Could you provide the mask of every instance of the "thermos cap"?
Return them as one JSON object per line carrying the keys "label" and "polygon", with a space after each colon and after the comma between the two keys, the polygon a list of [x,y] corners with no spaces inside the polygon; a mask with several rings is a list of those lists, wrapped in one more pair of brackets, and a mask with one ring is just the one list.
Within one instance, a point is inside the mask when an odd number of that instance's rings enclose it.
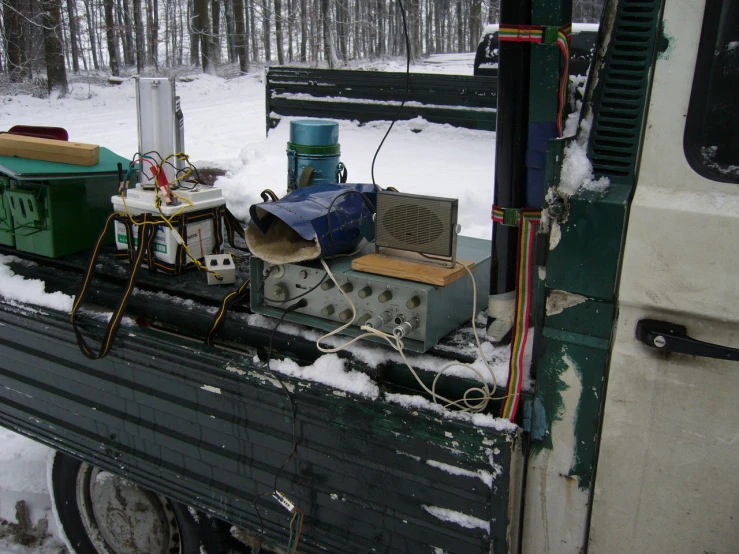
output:
{"label": "thermos cap", "polygon": [[290,142],[296,145],[311,146],[330,146],[338,144],[339,134],[338,122],[330,120],[311,119],[309,120],[294,120],[290,122]]}

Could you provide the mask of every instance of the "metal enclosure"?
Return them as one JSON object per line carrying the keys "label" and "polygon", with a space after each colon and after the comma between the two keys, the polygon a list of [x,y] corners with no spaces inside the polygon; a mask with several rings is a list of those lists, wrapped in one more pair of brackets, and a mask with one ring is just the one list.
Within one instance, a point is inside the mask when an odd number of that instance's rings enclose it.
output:
{"label": "metal enclosure", "polygon": [[[163,158],[179,152],[184,152],[184,120],[180,105],[179,98],[175,94],[175,84],[173,78],[155,77],[156,78],[136,77],[136,95],[139,144],[139,152],[143,154],[149,152],[157,152]],[[164,170],[170,182],[176,177],[176,170],[165,164]],[[150,184],[154,181],[142,171],[141,178],[143,184]],[[172,162],[177,170],[182,169],[182,161],[173,158]]]}
{"label": "metal enclosure", "polygon": [[[99,163],[92,166],[85,166],[4,156],[0,156],[0,203],[4,208],[0,213],[0,244],[15,246],[18,250],[50,257],[57,257],[91,248],[95,243],[111,211],[109,198],[117,192],[119,184],[118,166],[127,167],[129,161],[101,146]],[[112,232],[109,236],[112,243]]]}
{"label": "metal enclosure", "polygon": [[375,251],[385,247],[442,257],[451,259],[450,265],[454,267],[457,241],[458,199],[445,198],[401,193],[389,191],[377,191]]}
{"label": "metal enclosure", "polygon": [[[342,333],[352,336],[362,335],[363,315],[391,314],[380,330],[391,333],[398,317],[405,319],[417,318],[419,325],[403,339],[406,349],[418,352],[424,352],[435,345],[439,340],[472,317],[472,283],[466,271],[460,278],[444,287],[351,270],[351,256],[330,262],[331,270],[341,287],[352,287],[347,293],[356,306],[357,314],[354,324]],[[262,278],[264,269],[272,266],[253,256],[250,262],[250,274],[261,278],[252,280],[251,295],[251,308],[254,312],[272,317],[281,317],[291,298],[302,294],[318,283],[330,281],[321,265],[315,262],[283,265],[268,278]],[[307,306],[285,315],[285,320],[330,331],[345,324],[351,308],[336,286],[325,290],[321,285],[304,297],[308,302]],[[461,258],[475,262],[473,273],[476,283],[475,305],[478,312],[486,306],[490,267],[490,241],[460,236],[459,249]],[[286,292],[285,298],[274,295],[276,291]],[[329,305],[333,310],[324,311]],[[382,339],[368,338],[374,341]]]}

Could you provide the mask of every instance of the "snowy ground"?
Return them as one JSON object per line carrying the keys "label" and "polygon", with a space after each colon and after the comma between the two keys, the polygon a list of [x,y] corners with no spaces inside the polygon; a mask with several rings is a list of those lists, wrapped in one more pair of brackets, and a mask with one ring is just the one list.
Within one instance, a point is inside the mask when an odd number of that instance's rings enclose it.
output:
{"label": "snowy ground", "polygon": [[[229,80],[201,75],[191,82],[176,84],[185,118],[186,149],[195,165],[216,165],[229,171],[227,176],[219,180],[230,207],[238,217],[245,217],[249,206],[265,187],[284,192],[286,177],[285,147],[290,126],[285,120],[265,138],[264,90],[261,72]],[[375,171],[376,183],[384,187],[393,186],[402,191],[459,198],[463,234],[485,238],[490,236],[495,143],[495,133],[459,129],[416,120],[396,124],[377,160]],[[27,96],[0,96],[0,131],[17,124],[59,126],[68,129],[71,140],[100,144],[124,156],[132,156],[137,147],[134,80],[129,80],[120,86],[104,88],[85,84],[74,84],[69,96],[61,100],[38,99]],[[0,428],[0,520],[15,521],[15,504],[22,499],[29,505],[33,522],[47,514],[50,503],[46,482],[47,448]],[[340,137],[343,161],[349,168],[349,182],[370,182],[372,157],[387,127],[387,121],[360,126],[351,122],[340,122]],[[433,57],[412,71],[437,71],[447,73],[471,74],[473,53]],[[0,553],[56,553],[64,550],[53,538],[40,546],[23,547],[4,536],[0,525]],[[372,65],[378,69],[400,71],[406,69],[402,59]]]}

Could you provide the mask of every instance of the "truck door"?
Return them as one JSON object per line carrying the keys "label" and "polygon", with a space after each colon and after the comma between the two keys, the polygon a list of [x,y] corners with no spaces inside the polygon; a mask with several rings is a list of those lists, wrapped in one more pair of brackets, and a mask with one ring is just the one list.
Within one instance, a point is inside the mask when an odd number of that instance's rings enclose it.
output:
{"label": "truck door", "polygon": [[[739,2],[720,0],[708,2],[666,2],[661,53],[656,63],[638,179],[628,223],[618,302],[618,317],[608,378],[589,538],[589,552],[726,553],[739,550],[739,366],[736,349],[739,343],[739,152]],[[678,337],[683,334],[716,348]]]}

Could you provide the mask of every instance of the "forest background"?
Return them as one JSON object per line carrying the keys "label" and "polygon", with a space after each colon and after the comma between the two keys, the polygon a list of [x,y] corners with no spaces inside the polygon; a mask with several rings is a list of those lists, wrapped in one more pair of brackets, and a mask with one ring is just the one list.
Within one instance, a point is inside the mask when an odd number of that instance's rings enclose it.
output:
{"label": "forest background", "polygon": [[[34,95],[67,94],[68,74],[103,77],[115,83],[117,78],[138,74],[175,75],[179,72],[201,71],[208,74],[231,76],[248,73],[251,65],[300,64],[337,68],[356,60],[375,60],[405,54],[406,48],[399,0],[0,0],[0,88],[7,93],[33,91]],[[485,24],[498,22],[500,0],[403,0],[408,29],[411,58],[415,60],[430,54],[475,51]],[[603,0],[573,0],[573,22],[597,22],[601,12]]]}

